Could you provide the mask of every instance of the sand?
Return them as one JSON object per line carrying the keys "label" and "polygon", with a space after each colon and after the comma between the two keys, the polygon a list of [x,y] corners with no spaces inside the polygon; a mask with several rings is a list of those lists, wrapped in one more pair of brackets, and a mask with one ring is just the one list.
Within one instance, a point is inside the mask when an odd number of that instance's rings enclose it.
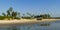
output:
{"label": "sand", "polygon": [[49,19],[37,20],[30,20],[24,19],[26,20],[22,19],[20,20],[0,20],[0,24],[9,24],[20,23],[18,24],[25,23],[31,23],[42,22],[46,22],[55,21],[60,20],[60,19]]}

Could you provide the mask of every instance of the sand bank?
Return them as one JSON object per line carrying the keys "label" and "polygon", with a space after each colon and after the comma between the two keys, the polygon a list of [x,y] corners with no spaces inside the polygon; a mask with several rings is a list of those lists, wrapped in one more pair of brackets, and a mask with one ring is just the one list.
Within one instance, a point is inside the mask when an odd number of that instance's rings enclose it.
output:
{"label": "sand bank", "polygon": [[20,23],[18,24],[25,23],[31,23],[42,22],[46,22],[55,21],[60,20],[60,19],[49,19],[37,20],[30,20],[24,19],[26,20],[21,19],[23,20],[0,20],[0,24],[11,24]]}

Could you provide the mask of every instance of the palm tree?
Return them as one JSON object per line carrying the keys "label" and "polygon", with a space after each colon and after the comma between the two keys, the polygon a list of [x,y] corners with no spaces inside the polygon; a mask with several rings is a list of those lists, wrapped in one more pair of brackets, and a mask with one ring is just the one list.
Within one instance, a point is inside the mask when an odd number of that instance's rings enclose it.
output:
{"label": "palm tree", "polygon": [[6,16],[6,14],[4,13],[1,14],[4,16]]}
{"label": "palm tree", "polygon": [[14,12],[12,12],[12,17],[15,18],[17,17],[17,12],[12,11]]}
{"label": "palm tree", "polygon": [[22,18],[20,16],[20,13],[17,13],[18,18]]}
{"label": "palm tree", "polygon": [[28,15],[32,18],[34,18],[34,14],[27,13],[27,15]]}
{"label": "palm tree", "polygon": [[11,6],[7,11],[7,16],[9,20],[12,16],[13,8]]}
{"label": "palm tree", "polygon": [[13,18],[17,18],[17,16],[20,17],[20,13],[13,11],[13,8],[11,7],[7,10],[7,14],[3,13],[2,14],[3,16],[7,16],[9,18],[7,19]]}
{"label": "palm tree", "polygon": [[11,15],[13,11],[13,8],[11,6],[7,12],[7,16],[13,16]]}

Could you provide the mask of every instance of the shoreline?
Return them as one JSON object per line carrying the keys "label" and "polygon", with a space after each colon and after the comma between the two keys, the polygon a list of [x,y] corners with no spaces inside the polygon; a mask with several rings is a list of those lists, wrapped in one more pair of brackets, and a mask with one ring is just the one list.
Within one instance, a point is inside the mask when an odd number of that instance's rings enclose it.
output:
{"label": "shoreline", "polygon": [[31,25],[34,24],[46,22],[52,22],[60,20],[60,19],[44,19],[42,20],[0,20],[0,27],[8,27],[19,26]]}
{"label": "shoreline", "polygon": [[37,20],[25,20],[21,19],[23,20],[0,20],[0,24],[13,24],[20,23],[18,24],[24,23],[22,24],[27,23],[32,23],[43,22],[48,22],[60,20],[60,19],[49,19]]}

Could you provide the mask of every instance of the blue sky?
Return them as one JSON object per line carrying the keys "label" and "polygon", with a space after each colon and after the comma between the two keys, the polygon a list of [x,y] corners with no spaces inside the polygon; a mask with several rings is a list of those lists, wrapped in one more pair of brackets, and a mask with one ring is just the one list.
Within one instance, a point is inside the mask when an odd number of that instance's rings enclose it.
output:
{"label": "blue sky", "polygon": [[60,14],[60,0],[0,0],[0,14],[1,16],[2,12],[6,13],[7,10],[11,7],[13,7],[13,10],[16,11],[20,12],[21,14],[29,12],[29,13],[36,14],[46,14],[44,13],[49,14],[50,14],[50,15],[55,17],[58,16],[59,18]]}

